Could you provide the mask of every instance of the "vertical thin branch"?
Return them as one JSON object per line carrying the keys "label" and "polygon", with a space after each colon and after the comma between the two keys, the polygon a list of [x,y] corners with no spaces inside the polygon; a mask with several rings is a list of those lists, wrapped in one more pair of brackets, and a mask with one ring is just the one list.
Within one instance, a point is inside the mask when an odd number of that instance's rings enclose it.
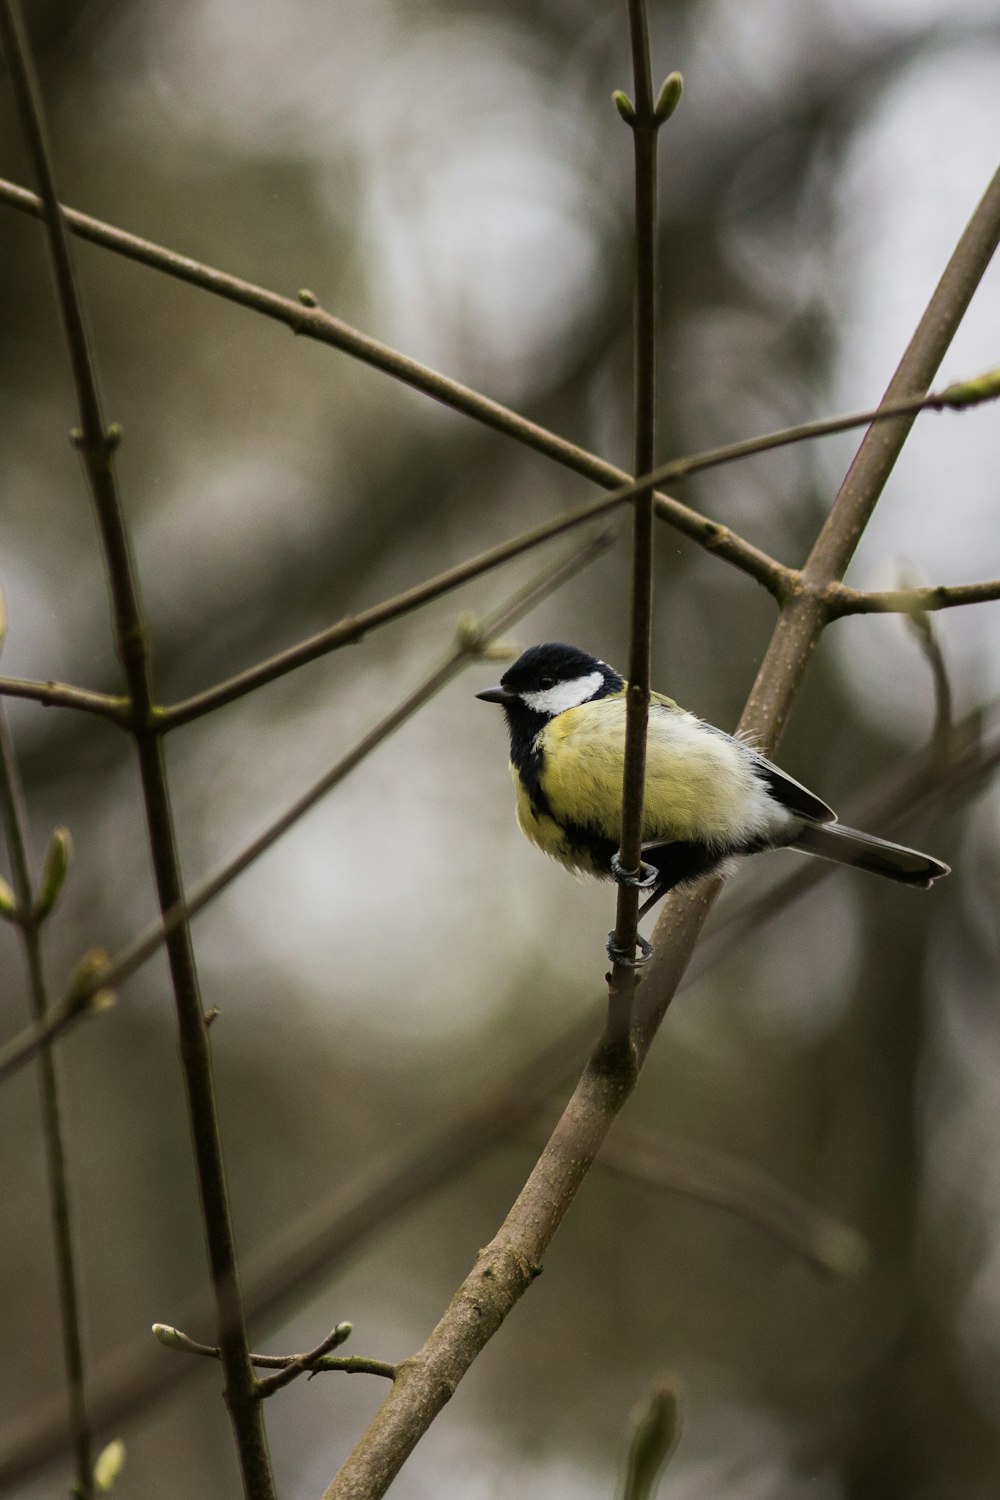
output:
{"label": "vertical thin branch", "polygon": [[[75,1488],[80,1500],[93,1500],[93,1444],[86,1399],[85,1372],[80,1303],[61,1116],[60,1087],[53,1043],[44,1043],[39,1054],[40,1105],[47,1167],[50,1207],[60,1307],[69,1414],[75,1464]],[[19,927],[28,975],[32,1014],[37,1022],[45,1016],[48,1002],[41,938],[42,918],[36,908],[28,847],[28,825],[21,782],[5,710],[0,703],[0,790]]]}
{"label": "vertical thin branch", "polygon": [[[98,387],[45,136],[39,90],[17,0],[0,0],[0,33],[28,149],[43,200],[58,301],[71,361],[81,426],[75,437],[89,481],[109,579],[116,650],[124,670],[131,702],[131,726],[138,756],[150,847],[160,907],[164,913],[183,902],[183,889],[160,739],[156,731],[147,642],[136,577],[114,469],[118,430],[104,426]],[[252,1500],[272,1500],[275,1494],[256,1379],[250,1361],[215,1098],[211,1052],[188,923],[182,922],[170,933],[166,945],[177,1010],[181,1054],[202,1211],[217,1312],[217,1335],[223,1364],[225,1399],[231,1416],[246,1495]]]}
{"label": "vertical thin branch", "polygon": [[[657,294],[657,141],[660,121],[655,109],[645,0],[628,0],[635,97],[631,111],[619,107],[633,134],[635,234],[633,309],[633,472],[637,477],[651,473],[655,460]],[[633,502],[632,582],[621,831],[619,858],[622,871],[640,873],[651,649],[653,555],[653,487],[638,494]],[[609,981],[609,1002],[605,1041],[611,1050],[628,1045],[637,976],[633,961],[637,934],[638,890],[635,884],[619,884],[613,949],[627,961],[615,959]]]}

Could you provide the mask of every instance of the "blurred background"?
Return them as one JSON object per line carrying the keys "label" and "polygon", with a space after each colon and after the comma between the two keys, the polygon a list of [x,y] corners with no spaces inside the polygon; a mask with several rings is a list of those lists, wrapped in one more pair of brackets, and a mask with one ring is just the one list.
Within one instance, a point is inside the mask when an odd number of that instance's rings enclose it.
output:
{"label": "blurred background", "polygon": [[[752,1221],[665,1189],[637,1153],[589,1178],[532,1288],[396,1481],[399,1497],[610,1496],[631,1408],[665,1369],[687,1388],[686,1432],[663,1489],[675,1497],[978,1500],[1000,1483],[1000,1014],[996,1005],[1000,816],[995,786],[963,782],[945,807],[903,818],[894,832],[954,864],[955,875],[926,898],[844,871],[740,944],[672,1007],[624,1123],[669,1148],[723,1152],[753,1198],[759,1171],[863,1238],[850,1275],[826,1275]],[[335,314],[618,463],[630,462],[630,139],[609,98],[631,82],[624,3],[256,0],[36,0],[29,10],[62,192],[70,205],[290,296],[305,285]],[[613,891],[571,883],[516,832],[500,716],[472,699],[498,668],[468,670],[198,919],[194,934],[213,1040],[238,1242],[273,1301],[251,1323],[254,1348],[301,1350],[349,1318],[354,1352],[397,1361],[420,1344],[514,1197],[569,1083],[560,1068],[538,1113],[404,1212],[361,1211],[364,1230],[293,1294],[275,1302],[305,1215],[321,1235],[426,1131],[442,1131],[570,1028],[597,1029]],[[857,0],[834,8],[775,0],[650,5],[655,75],[684,72],[685,100],[661,138],[662,286],[660,447],[663,458],[877,400],[993,167],[1000,137],[1000,21],[990,0]],[[76,252],[110,418],[124,425],[119,471],[148,609],[160,699],[181,698],[595,493],[585,482],[373,371],[241,309],[77,241]],[[70,1161],[95,1401],[115,1371],[133,1399],[99,1424],[129,1449],[120,1496],[237,1497],[239,1482],[215,1367],[195,1369],[148,1336],[154,1320],[211,1340],[211,1319],[190,1307],[206,1278],[168,982],[159,959],[125,985],[120,1006],[61,1045]],[[65,432],[76,418],[39,224],[0,211],[0,578],[11,618],[2,671],[118,691],[103,575],[86,489]],[[170,736],[168,754],[185,874],[194,882],[282,809],[419,680],[449,644],[461,609],[485,613],[539,568],[533,555]],[[154,898],[129,741],[105,722],[9,699],[39,857],[54,823],[71,827],[78,856],[48,941],[54,986],[87,946],[117,947],[153,916]],[[64,1394],[36,1083],[28,1068],[0,1089],[0,1477],[11,1495],[64,1494],[70,1460],[51,1446]],[[898,617],[835,623],[824,639],[779,760],[843,812],[927,744],[936,711],[928,664]],[[991,408],[919,422],[848,577],[857,586],[967,581],[1000,573],[998,413]],[[715,723],[733,728],[775,619],[759,586],[665,529],[658,534],[654,683]],[[704,475],[678,493],[786,561],[801,562],[857,441],[850,435]],[[296,1384],[266,1407],[280,1493],[318,1495],[384,1394],[373,1378],[333,1376]],[[627,650],[627,549],[619,545],[516,627],[514,643],[569,639],[621,665]],[[1000,695],[997,604],[936,616],[959,717]],[[1000,272],[992,267],[942,368],[942,381],[978,372],[1000,358]],[[3,1037],[27,1022],[26,982],[14,931],[0,930]],[[802,864],[785,853],[754,862],[731,883],[717,914]],[[8,88],[0,89],[0,173],[29,182]]]}

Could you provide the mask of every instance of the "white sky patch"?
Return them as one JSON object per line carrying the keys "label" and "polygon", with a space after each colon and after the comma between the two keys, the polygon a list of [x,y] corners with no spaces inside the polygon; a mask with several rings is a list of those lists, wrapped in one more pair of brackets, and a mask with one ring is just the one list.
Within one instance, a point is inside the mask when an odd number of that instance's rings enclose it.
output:
{"label": "white sky patch", "polygon": [[587,702],[598,691],[604,680],[603,675],[599,670],[583,676],[561,682],[547,690],[521,693],[522,701],[533,711],[550,717]]}
{"label": "white sky patch", "polygon": [[[830,409],[852,408],[879,397],[966,222],[995,168],[1000,53],[969,47],[918,61],[884,94],[847,160],[839,189],[841,240],[835,251],[834,308],[841,344]],[[996,514],[1000,434],[992,408],[950,416],[923,418],[914,426],[846,580],[856,588],[898,587],[901,571],[924,583],[966,583],[997,573]],[[831,645],[873,718],[895,721],[911,736],[927,733],[931,711],[927,671],[903,621],[875,618],[854,629],[848,621],[831,633]],[[940,612],[934,620],[958,694],[979,696],[994,690],[1000,664],[996,604]],[[1000,300],[1000,265],[989,268],[934,382],[937,388],[996,364]],[[833,492],[857,439],[817,450]]]}

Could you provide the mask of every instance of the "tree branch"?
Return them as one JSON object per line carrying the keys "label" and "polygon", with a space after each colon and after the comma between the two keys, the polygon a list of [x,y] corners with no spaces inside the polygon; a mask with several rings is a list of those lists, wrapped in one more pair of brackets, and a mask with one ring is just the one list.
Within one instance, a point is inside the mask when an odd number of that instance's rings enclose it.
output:
{"label": "tree branch", "polygon": [[862,591],[849,588],[838,582],[832,582],[823,590],[823,597],[830,619],[837,619],[848,615],[886,612],[921,613],[1000,600],[1000,579],[962,585],[940,585],[881,591]]}
{"label": "tree branch", "polygon": [[[17,0],[0,0],[0,30],[28,152],[39,184],[55,278],[57,298],[69,352],[81,426],[73,436],[82,457],[92,495],[109,582],[116,648],[128,685],[153,867],[162,912],[184,903],[162,747],[153,727],[153,700],[145,627],[130,546],[112,458],[121,433],[104,425],[99,392],[45,136],[41,101]],[[232,1423],[247,1500],[274,1500],[274,1487],[263,1424],[250,1364],[214,1090],[212,1062],[189,929],[182,920],[166,940],[176,1004],[181,1054],[206,1239],[217,1306],[218,1333],[225,1379],[225,1397]]]}
{"label": "tree branch", "polygon": [[126,728],[131,710],[128,698],[102,694],[52,681],[45,682],[15,678],[0,677],[0,697],[13,697],[35,701],[46,707],[55,706],[77,709],[107,718]]}
{"label": "tree branch", "polygon": [[470,663],[479,659],[492,640],[612,545],[612,537],[603,532],[577,548],[517,591],[496,611],[477,626],[460,631],[457,645],[414,691],[406,697],[328,771],[211,876],[192,888],[185,898],[166,911],[160,919],[113,958],[95,967],[85,982],[73,982],[69,992],[44,1018],[0,1049],[0,1081],[30,1059],[43,1043],[67,1028],[89,1010],[105,1008],[94,1000],[115,988],[146,962],[178,928],[200,913],[336,785]]}
{"label": "tree branch", "polygon": [[[68,227],[82,238],[285,324],[299,335],[325,343],[385,373],[466,416],[504,434],[603,487],[613,489],[629,478],[625,472],[492,400],[365,335],[321,309],[274,293],[68,208],[63,210]],[[670,497],[657,496],[658,516],[697,544],[714,551],[770,588],[781,566],[738,535]],[[36,217],[43,217],[42,203],[34,194],[0,178],[0,202]]]}
{"label": "tree branch", "polygon": [[[154,710],[154,724],[161,734],[240,697],[310,661],[360,639],[365,633],[528,551],[553,538],[602,517],[632,501],[652,484],[667,482],[805,440],[928,410],[967,407],[972,401],[946,401],[946,392],[884,404],[879,408],[811,422],[670,461],[643,478],[630,480],[609,494],[532,529],[366,611],[346,619],[218,685],[169,708]],[[758,554],[759,567],[749,568],[782,604],[803,590],[802,573]],[[704,524],[704,546],[733,562],[733,533],[707,520]],[[976,400],[994,399],[998,392],[991,390]]]}
{"label": "tree branch", "polygon": [[[388,1363],[360,1356],[333,1356],[329,1351],[343,1343],[353,1330],[349,1323],[338,1324],[314,1350],[296,1355],[280,1356],[251,1353],[250,1358],[254,1367],[274,1370],[279,1373],[257,1381],[258,1396],[263,1400],[302,1374],[312,1375],[329,1371],[375,1375],[392,1380],[396,1379],[396,1367]],[[218,1360],[221,1356],[218,1348],[197,1342],[179,1330],[168,1325],[154,1324],[152,1331],[160,1343],[174,1351],[193,1354]]]}
{"label": "tree branch", "polygon": [[[641,853],[651,661],[653,578],[653,494],[650,486],[637,493],[633,501],[633,543],[626,704],[626,721],[618,868],[633,880],[618,884],[615,927],[608,947],[611,960],[605,1041],[610,1057],[617,1055],[623,1068],[634,1070],[630,1036],[633,1000],[637,982],[638,882],[643,872]],[[654,108],[646,0],[627,0],[635,95],[634,105],[616,95],[616,104],[632,132],[634,165],[633,384],[633,472],[637,477],[651,473],[656,457],[657,248],[659,233],[657,202],[657,144],[661,121]]]}
{"label": "tree branch", "polygon": [[[369,1500],[382,1495],[467,1370],[527,1287],[630,1090],[602,1069],[600,1050],[591,1058],[549,1142],[494,1240],[486,1247],[421,1350],[402,1365],[393,1389],[326,1492],[323,1500]],[[740,723],[767,751],[777,743],[825,623],[825,612],[815,593],[803,593],[786,602]],[[890,391],[903,387],[911,394],[925,372],[928,381],[948,345],[971,294],[970,280],[985,269],[984,241],[1000,237],[1000,192],[980,203],[901,362]],[[635,1037],[641,1067],[677,987],[721,882],[713,880],[670,894],[656,928],[656,951],[637,994]],[[860,516],[869,516],[909,428],[896,424],[889,444],[874,446],[867,435],[810,558],[811,576],[821,588],[845,566],[857,541],[854,533]]]}
{"label": "tree branch", "polygon": [[[79,1500],[91,1500],[94,1494],[93,1437],[88,1408],[77,1260],[75,1250],[64,1135],[59,1072],[50,1041],[40,1046],[39,1088],[67,1388],[70,1428],[75,1458],[75,1484]],[[36,898],[28,849],[28,819],[17,761],[4,707],[0,703],[0,789],[17,911],[16,916],[27,968],[32,1011],[37,1025],[45,1018],[48,1002],[42,940],[43,913]],[[53,905],[59,889],[52,890]]]}
{"label": "tree branch", "polygon": [[728,1212],[759,1228],[812,1267],[831,1277],[857,1277],[868,1259],[868,1246],[862,1236],[847,1224],[805,1202],[802,1198],[750,1161],[685,1140],[681,1140],[619,1121],[600,1152],[596,1165],[638,1182],[648,1184]]}

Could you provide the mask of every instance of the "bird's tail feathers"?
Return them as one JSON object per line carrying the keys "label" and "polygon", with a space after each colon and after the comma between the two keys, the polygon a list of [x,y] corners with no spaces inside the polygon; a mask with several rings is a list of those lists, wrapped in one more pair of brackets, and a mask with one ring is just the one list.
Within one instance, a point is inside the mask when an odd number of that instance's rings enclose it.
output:
{"label": "bird's tail feathers", "polygon": [[825,824],[807,824],[790,847],[839,863],[860,868],[904,884],[927,888],[937,879],[950,873],[950,867],[926,854],[833,822]]}

